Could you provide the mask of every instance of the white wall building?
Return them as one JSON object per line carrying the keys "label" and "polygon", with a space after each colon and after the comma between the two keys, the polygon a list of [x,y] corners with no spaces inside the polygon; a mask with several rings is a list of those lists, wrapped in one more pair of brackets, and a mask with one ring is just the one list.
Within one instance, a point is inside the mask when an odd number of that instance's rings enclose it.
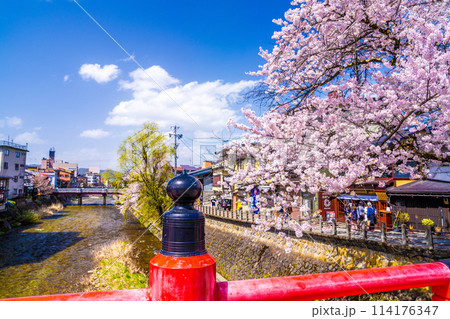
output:
{"label": "white wall building", "polygon": [[24,183],[25,173],[26,155],[28,151],[27,148],[28,145],[22,145],[18,144],[8,141],[0,141],[0,176],[9,179],[9,185],[7,198],[13,198],[24,195]]}
{"label": "white wall building", "polygon": [[96,173],[90,172],[88,172],[86,173],[87,181],[88,186],[98,186],[100,183],[100,176]]}

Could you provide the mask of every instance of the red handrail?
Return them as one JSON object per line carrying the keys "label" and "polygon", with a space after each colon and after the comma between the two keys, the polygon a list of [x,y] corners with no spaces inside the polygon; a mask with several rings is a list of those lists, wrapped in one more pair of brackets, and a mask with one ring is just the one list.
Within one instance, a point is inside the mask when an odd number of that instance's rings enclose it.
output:
{"label": "red handrail", "polygon": [[[218,282],[217,300],[241,301],[256,300],[262,301],[277,300],[314,300],[356,295],[429,286],[438,287],[448,287],[450,283],[450,268],[443,263],[436,262],[434,263],[420,264],[358,270],[287,277],[226,282]],[[440,297],[450,298],[449,294]]]}
{"label": "red handrail", "polygon": [[[432,300],[450,300],[450,270],[449,266],[441,262],[430,263],[358,270],[297,276],[225,282],[216,283],[216,295],[215,300],[222,301],[244,301],[257,300],[261,301],[282,300],[314,300],[356,295],[431,286],[435,294]],[[152,300],[147,289],[95,292],[13,298],[4,300],[86,300],[97,301],[101,300],[130,301]]]}

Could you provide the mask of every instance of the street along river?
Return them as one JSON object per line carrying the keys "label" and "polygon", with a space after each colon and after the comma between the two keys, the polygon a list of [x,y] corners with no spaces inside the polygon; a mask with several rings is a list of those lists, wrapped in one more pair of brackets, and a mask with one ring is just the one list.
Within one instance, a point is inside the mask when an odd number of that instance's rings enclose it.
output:
{"label": "street along river", "polygon": [[[92,205],[74,206],[68,205],[63,210],[43,219],[38,223],[30,226],[18,227],[6,234],[0,236],[0,298],[50,294],[57,294],[82,291],[83,287],[81,283],[83,277],[89,276],[88,272],[97,266],[94,261],[94,253],[107,243],[122,238],[131,243],[136,241],[134,248],[139,254],[135,261],[137,266],[148,273],[150,259],[160,250],[161,244],[158,239],[148,232],[143,235],[145,228],[132,216],[128,216],[126,224],[121,213],[113,206]],[[84,198],[83,203],[98,204],[102,202],[102,198],[88,200]]]}

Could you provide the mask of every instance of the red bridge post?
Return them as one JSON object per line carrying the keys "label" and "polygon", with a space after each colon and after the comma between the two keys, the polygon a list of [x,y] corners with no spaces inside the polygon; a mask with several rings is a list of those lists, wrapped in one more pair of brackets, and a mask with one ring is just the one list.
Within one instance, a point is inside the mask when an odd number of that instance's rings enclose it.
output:
{"label": "red bridge post", "polygon": [[170,180],[166,188],[169,195],[175,202],[174,208],[164,213],[163,220],[162,250],[150,262],[150,273],[148,293],[150,299],[154,301],[185,300],[193,301],[206,300],[215,300],[216,278],[216,262],[207,252],[205,246],[205,218],[203,213],[194,208],[194,201],[201,196],[202,184],[195,178],[187,174],[185,169],[182,174]]}
{"label": "red bridge post", "polygon": [[[437,286],[433,286],[432,289],[433,295],[432,300],[435,301],[450,301],[450,280],[445,283],[445,284]],[[448,259],[440,262],[444,264],[450,269],[450,259]]]}

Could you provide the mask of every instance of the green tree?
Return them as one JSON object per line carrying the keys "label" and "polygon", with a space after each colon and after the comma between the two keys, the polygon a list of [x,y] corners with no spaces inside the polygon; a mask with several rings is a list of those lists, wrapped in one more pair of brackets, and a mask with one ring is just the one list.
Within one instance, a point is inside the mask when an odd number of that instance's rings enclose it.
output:
{"label": "green tree", "polygon": [[105,185],[109,187],[112,187],[118,189],[122,188],[123,180],[123,173],[121,172],[114,171],[111,169],[107,169],[101,173],[102,178]]}
{"label": "green tree", "polygon": [[147,226],[158,219],[171,206],[171,200],[166,193],[165,188],[167,183],[173,176],[170,160],[174,150],[166,144],[166,138],[159,132],[158,127],[155,123],[145,123],[140,131],[129,137],[120,145],[118,153],[118,159],[120,168],[123,175],[122,179],[124,186],[120,200],[122,213],[128,210],[138,217],[143,224]]}

